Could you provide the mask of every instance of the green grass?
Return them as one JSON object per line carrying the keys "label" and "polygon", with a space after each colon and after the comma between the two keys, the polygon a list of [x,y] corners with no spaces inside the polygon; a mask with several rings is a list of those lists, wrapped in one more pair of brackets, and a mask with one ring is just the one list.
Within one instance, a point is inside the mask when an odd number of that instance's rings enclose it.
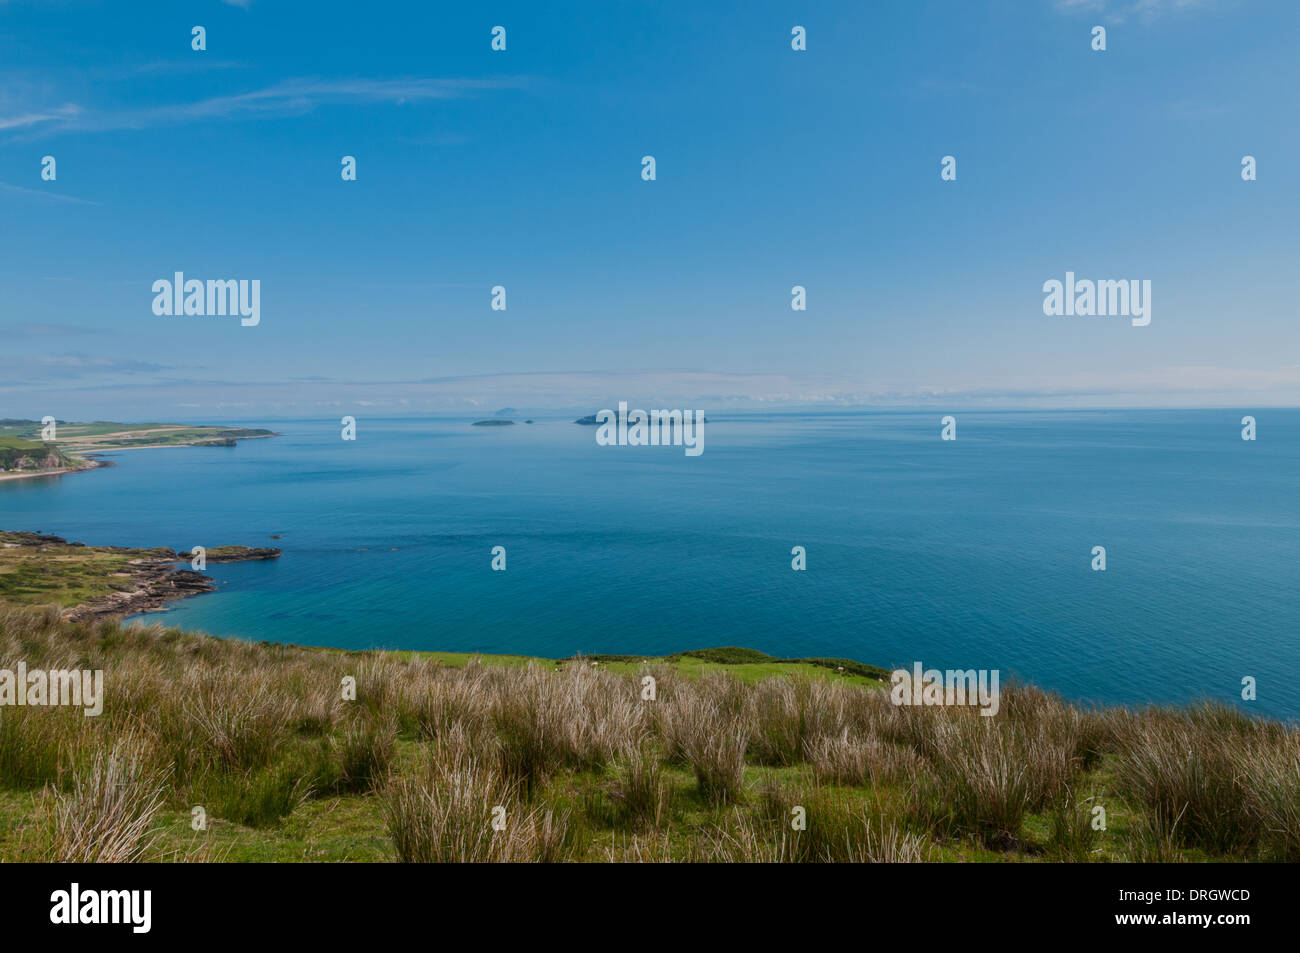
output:
{"label": "green grass", "polygon": [[[53,546],[37,549],[25,546],[14,548],[0,546],[0,600],[9,604],[33,606],[51,604],[64,608],[78,606],[107,593],[131,588],[128,579],[118,574],[125,573],[134,555],[89,547]],[[4,543],[4,534],[0,534],[0,543]]]}
{"label": "green grass", "polygon": [[[1248,718],[1218,705],[1191,709],[1081,710],[1028,686],[1004,686],[1000,714],[988,720],[968,710],[895,708],[873,679],[813,662],[787,662],[732,647],[653,658],[545,660],[448,652],[358,652],[217,639],[157,626],[62,622],[54,612],[0,607],[0,667],[74,664],[106,672],[104,714],[89,719],[72,709],[0,708],[0,861],[45,859],[54,844],[80,844],[78,824],[104,823],[95,800],[75,792],[107,790],[100,766],[105,750],[133,751],[132,791],[162,790],[162,806],[148,817],[156,840],[131,846],[145,861],[395,861],[400,843],[417,856],[521,860],[925,860],[943,862],[1235,861],[1297,859],[1300,737],[1292,726]],[[511,822],[502,837],[484,833],[490,805],[503,806]],[[1191,804],[1197,824],[1170,825],[1167,811]],[[1093,804],[1106,808],[1107,829],[1095,832],[1087,822]],[[788,824],[792,807],[804,808],[810,827],[797,833]],[[658,682],[657,700],[641,698],[641,678],[651,672]],[[190,828],[195,804],[207,811],[207,830]],[[356,699],[339,697],[350,678]]]}
{"label": "green grass", "polygon": [[784,674],[817,677],[834,676],[856,684],[873,684],[888,681],[890,674],[888,670],[850,659],[826,658],[778,658],[750,648],[727,646],[676,653],[662,658],[629,655],[599,655],[583,656],[586,660],[608,665],[612,671],[634,673],[645,661],[656,661],[670,664],[683,673],[696,677],[709,673],[725,672],[749,683]]}
{"label": "green grass", "polygon": [[[754,684],[766,678],[785,676],[824,679],[830,678],[857,685],[879,685],[878,680],[853,673],[838,673],[824,666],[804,661],[776,659],[766,662],[719,662],[707,661],[691,655],[678,654],[661,658],[644,658],[648,662],[668,665],[681,674],[696,679],[709,674],[727,674],[747,684]],[[600,663],[614,672],[622,674],[635,674],[644,664],[638,656],[638,661],[613,661]]]}
{"label": "green grass", "polygon": [[[810,662],[772,658],[766,662],[731,662],[725,663],[705,661],[693,655],[677,654],[662,657],[593,655],[576,658],[554,659],[537,656],[438,651],[392,650],[386,653],[398,659],[418,658],[432,660],[449,667],[462,668],[472,661],[483,665],[522,668],[534,663],[558,668],[575,661],[593,662],[610,672],[628,675],[638,674],[646,665],[663,665],[686,677],[697,679],[708,674],[727,674],[747,684],[753,684],[766,678],[787,675],[820,679],[831,678],[856,685],[879,686],[879,680],[848,672],[838,673],[826,666]],[[363,654],[348,650],[323,649],[353,655]]]}

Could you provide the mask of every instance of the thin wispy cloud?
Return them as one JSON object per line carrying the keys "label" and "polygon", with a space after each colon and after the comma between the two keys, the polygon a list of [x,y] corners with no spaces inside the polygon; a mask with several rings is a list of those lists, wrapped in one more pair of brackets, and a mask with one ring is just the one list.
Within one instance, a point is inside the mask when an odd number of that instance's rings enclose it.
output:
{"label": "thin wispy cloud", "polygon": [[53,380],[73,380],[111,375],[152,374],[169,369],[165,365],[136,359],[77,354],[62,354],[58,355],[33,355],[11,356],[5,360],[6,370],[15,385],[28,384],[42,385]]}
{"label": "thin wispy cloud", "polygon": [[71,104],[54,109],[30,112],[9,116],[0,116],[0,131],[15,129],[21,129],[48,123],[68,122],[76,119],[81,112],[81,107]]}
{"label": "thin wispy cloud", "polygon": [[523,76],[486,79],[446,78],[346,79],[295,78],[262,89],[194,101],[121,110],[98,110],[73,106],[0,118],[0,130],[39,127],[39,133],[125,130],[216,119],[273,118],[305,114],[324,105],[373,104],[401,105],[467,98],[485,92],[522,89],[527,83]]}
{"label": "thin wispy cloud", "polygon": [[40,189],[32,189],[0,181],[0,191],[24,194],[61,202],[77,204],[98,206],[100,203],[54,192]]}
{"label": "thin wispy cloud", "polygon": [[1122,22],[1130,16],[1149,20],[1165,15],[1209,10],[1226,5],[1230,0],[1055,0],[1054,7],[1059,12],[1067,14],[1085,13],[1103,15],[1113,22]]}

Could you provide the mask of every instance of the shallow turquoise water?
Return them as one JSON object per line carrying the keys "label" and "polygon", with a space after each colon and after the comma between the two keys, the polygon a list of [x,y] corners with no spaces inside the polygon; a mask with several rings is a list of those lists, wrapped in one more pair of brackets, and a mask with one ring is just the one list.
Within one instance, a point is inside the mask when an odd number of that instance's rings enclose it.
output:
{"label": "shallow turquoise water", "polygon": [[[1300,491],[1300,410],[958,414],[958,441],[940,441],[939,413],[709,418],[704,455],[688,458],[680,448],[598,447],[592,429],[563,419],[499,428],[472,428],[466,420],[361,420],[358,441],[342,442],[336,420],[263,422],[285,435],[224,449],[137,450],[114,454],[116,467],[68,478],[0,483],[0,528],[43,530],[92,544],[188,547],[237,543],[283,547],[278,562],[210,566],[222,591],[184,601],[156,620],[219,634],[306,644],[511,652],[555,656],[578,652],[659,654],[695,647],[740,643],[775,654],[847,656],[878,664],[1001,669],[1077,698],[1130,702],[1239,697],[1242,676],[1258,679],[1257,712],[1300,717]],[[1259,418],[1259,440],[1242,442],[1239,420],[1248,411]],[[1092,546],[1107,547],[1108,571],[1090,571]],[[807,572],[789,568],[794,544],[808,548]],[[491,572],[491,548],[506,546],[508,571]]]}

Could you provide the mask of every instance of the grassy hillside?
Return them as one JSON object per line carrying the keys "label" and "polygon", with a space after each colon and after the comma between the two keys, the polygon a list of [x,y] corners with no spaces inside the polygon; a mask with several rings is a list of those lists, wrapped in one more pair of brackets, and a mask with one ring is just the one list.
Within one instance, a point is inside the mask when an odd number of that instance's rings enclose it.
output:
{"label": "grassy hillside", "polygon": [[0,436],[0,450],[8,449],[10,450],[27,451],[44,449],[45,445],[39,441],[13,436]]}
{"label": "grassy hillside", "polygon": [[[1221,708],[1083,711],[1030,687],[1004,688],[998,716],[984,719],[969,709],[896,708],[883,689],[826,666],[808,664],[749,682],[728,673],[766,662],[710,663],[696,656],[603,663],[322,650],[214,639],[169,629],[62,623],[54,609],[0,608],[0,667],[103,669],[106,700],[98,718],[67,707],[0,707],[0,859],[291,860],[692,860],[715,861],[1300,859],[1300,740],[1293,730]],[[207,829],[192,829],[195,806],[203,808]],[[1105,809],[1106,830],[1091,825],[1097,807]],[[654,700],[643,697],[646,676],[655,679]],[[348,678],[355,680],[355,699],[343,697]],[[791,827],[802,809],[806,828]]]}

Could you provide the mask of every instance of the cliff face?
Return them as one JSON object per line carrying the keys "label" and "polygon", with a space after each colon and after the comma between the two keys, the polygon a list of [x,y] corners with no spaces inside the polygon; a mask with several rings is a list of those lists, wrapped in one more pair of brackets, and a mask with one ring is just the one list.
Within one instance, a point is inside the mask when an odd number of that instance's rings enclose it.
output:
{"label": "cliff face", "polygon": [[0,444],[0,471],[47,472],[75,468],[77,464],[54,447],[39,445],[35,448],[21,447],[6,447]]}

